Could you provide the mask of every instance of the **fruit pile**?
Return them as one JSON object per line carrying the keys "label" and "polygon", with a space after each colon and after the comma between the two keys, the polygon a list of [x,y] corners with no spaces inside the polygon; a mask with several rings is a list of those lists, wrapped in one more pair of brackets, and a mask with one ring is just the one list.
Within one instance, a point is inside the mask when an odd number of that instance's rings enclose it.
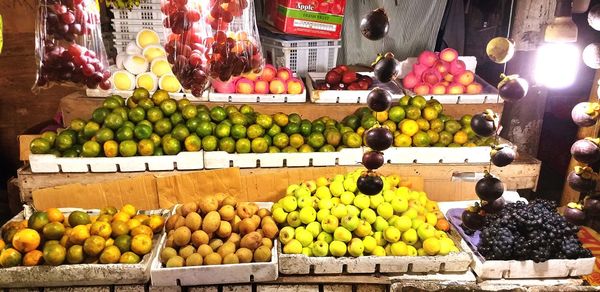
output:
{"label": "fruit pile", "polygon": [[213,197],[203,199],[198,202],[187,203],[177,207],[176,213],[168,218],[165,226],[168,233],[165,246],[160,255],[161,262],[168,268],[172,267],[232,264],[256,262],[267,262],[271,261],[273,242],[279,231],[268,209],[260,208],[254,203],[238,203],[234,197],[228,196],[220,200]]}
{"label": "fruit pile", "polygon": [[345,65],[339,65],[327,72],[324,80],[315,80],[315,90],[367,90],[371,87],[373,80],[371,77],[359,74],[356,72],[350,69]]}
{"label": "fruit pile", "polygon": [[[88,8],[95,2],[87,0],[70,1],[62,0],[43,1],[45,19],[40,19],[42,48],[39,56],[40,64],[36,85],[40,87],[46,86],[53,82],[71,82],[79,84],[84,84],[89,88],[95,88],[110,89],[111,85],[109,80],[110,74],[106,67],[106,57],[103,51],[96,51],[76,43],[79,38],[86,35],[89,39],[100,38],[92,35],[92,30],[99,30],[99,15],[97,10]],[[101,37],[99,42],[102,49]]]}
{"label": "fruit pile", "polygon": [[224,83],[213,80],[212,84],[217,92],[221,93],[258,94],[301,94],[304,90],[304,86],[301,80],[294,77],[290,69],[285,67],[281,67],[277,69],[268,63],[260,74],[251,73],[247,74],[243,74],[241,78],[233,78],[230,82]]}
{"label": "fruit pile", "polygon": [[458,59],[458,53],[455,49],[447,48],[437,54],[431,51],[424,51],[418,57],[418,62],[413,65],[411,72],[406,75],[402,82],[404,88],[411,90],[417,94],[421,95],[434,94],[478,94],[482,92],[482,85],[474,81],[476,76],[472,71],[466,70],[466,66],[463,61]]}
{"label": "fruit pile", "polygon": [[[544,262],[550,259],[574,259],[592,256],[590,251],[582,247],[577,235],[579,228],[568,222],[556,210],[556,203],[549,201],[538,199],[527,204],[523,202],[509,203],[494,214],[487,214],[481,223],[476,223],[483,225],[477,250],[488,260],[532,260],[536,262]],[[480,220],[473,216],[473,220]]]}
{"label": "fruit pile", "polygon": [[451,227],[439,210],[436,202],[429,200],[424,192],[412,191],[403,185],[398,176],[394,175],[383,178],[384,184],[382,192],[373,196],[368,196],[358,191],[357,181],[363,169],[345,175],[337,175],[332,180],[322,177],[312,181],[291,185],[287,188],[286,195],[272,206],[272,217],[280,227],[279,238],[285,254],[304,254],[308,256],[351,256],[356,257],[365,255],[382,256],[411,256],[444,255],[459,251],[446,232]]}
{"label": "fruit pile", "polygon": [[103,208],[98,215],[91,215],[82,211],[75,211],[66,216],[59,210],[55,208],[34,212],[28,220],[8,222],[2,229],[2,240],[0,240],[0,265],[4,268],[19,266],[53,265],[90,263],[111,264],[117,263],[132,264],[140,262],[141,258],[152,251],[152,239],[155,233],[162,232],[165,220],[162,216],[139,214],[134,206],[126,204],[119,210],[113,207]]}

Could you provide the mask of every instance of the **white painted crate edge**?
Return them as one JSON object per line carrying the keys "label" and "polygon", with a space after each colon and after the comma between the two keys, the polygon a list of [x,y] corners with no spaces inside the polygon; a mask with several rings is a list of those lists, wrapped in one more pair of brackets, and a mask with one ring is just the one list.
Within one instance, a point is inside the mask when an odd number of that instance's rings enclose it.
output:
{"label": "white painted crate edge", "polygon": [[[316,90],[313,83],[316,80],[324,79],[327,72],[309,72],[306,78],[306,83],[309,93],[310,101],[314,103],[320,103],[329,104],[342,103],[346,104],[353,103],[357,103],[366,104],[367,95],[371,90]],[[405,94],[401,93],[402,94],[392,94],[392,101],[397,101]],[[372,72],[356,72],[360,74],[372,77],[374,76]]]}
{"label": "white painted crate edge", "polygon": [[96,157],[92,158],[78,157],[72,158],[62,157],[58,157],[48,154],[30,154],[29,159],[32,172],[37,173],[56,173],[60,172],[69,173],[102,172],[129,172],[152,171],[185,170],[198,170],[204,168],[203,150],[196,152],[182,152],[176,155],[154,156],[114,157],[110,158],[106,157]]}
{"label": "white painted crate edge", "polygon": [[[278,241],[274,239],[273,244],[271,261],[267,263],[249,263],[206,266],[201,266],[174,268],[163,268],[158,255],[153,258],[150,270],[151,278],[151,282],[153,286],[185,286],[241,283],[262,282],[273,281],[277,279],[279,274],[278,269],[278,250],[277,252]],[[269,208],[274,204],[271,202],[255,202],[261,208]],[[166,240],[166,233],[162,235],[158,251],[162,251],[164,245]],[[172,210],[175,210],[175,205]]]}
{"label": "white painted crate edge", "polygon": [[[81,286],[128,284],[142,284],[147,282],[150,278],[150,267],[152,260],[158,252],[159,245],[158,244],[162,235],[156,234],[153,239],[153,247],[151,253],[143,257],[141,262],[137,264],[86,264],[51,266],[39,266],[27,267],[23,266],[8,268],[0,268],[0,287],[4,288],[31,287]],[[91,214],[98,214],[100,210],[96,209],[66,208],[58,208],[63,213],[70,213],[76,210],[81,210]],[[18,214],[9,221],[20,220],[28,217],[25,213],[31,213],[31,208],[26,206],[25,210]],[[166,209],[143,211],[149,213],[166,215]]]}
{"label": "white painted crate edge", "polygon": [[392,147],[383,151],[385,160],[387,163],[394,164],[449,164],[472,163],[488,163],[490,160],[491,147],[485,146],[480,146],[476,147]]}

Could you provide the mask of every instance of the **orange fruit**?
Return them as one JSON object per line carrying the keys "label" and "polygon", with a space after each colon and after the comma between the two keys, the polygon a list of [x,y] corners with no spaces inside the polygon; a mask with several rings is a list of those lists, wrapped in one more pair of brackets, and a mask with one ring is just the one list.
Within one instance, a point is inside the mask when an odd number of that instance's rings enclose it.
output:
{"label": "orange fruit", "polygon": [[64,216],[64,215],[59,209],[55,208],[50,208],[46,210],[47,215],[50,222],[63,222],[65,217]]}
{"label": "orange fruit", "polygon": [[43,227],[48,223],[49,223],[49,219],[48,216],[46,212],[41,212],[37,211],[32,214],[28,220],[28,227],[37,231],[42,231]]}
{"label": "orange fruit", "polygon": [[43,258],[43,254],[41,251],[37,250],[33,250],[29,252],[24,255],[23,260],[23,265],[26,266],[33,266],[40,265],[42,262]]}
{"label": "orange fruit", "polygon": [[122,212],[117,212],[113,217],[112,221],[114,222],[118,221],[127,222],[130,218],[131,217],[128,213]]}
{"label": "orange fruit", "polygon": [[123,253],[122,252],[120,259],[119,258],[119,263],[124,264],[134,264],[139,263],[141,259],[140,258],[137,254],[136,254],[132,252],[128,251]]}
{"label": "orange fruit", "polygon": [[68,217],[69,226],[74,227],[78,225],[85,225],[91,223],[91,221],[90,216],[86,213],[82,211],[73,211]]}
{"label": "orange fruit", "polygon": [[38,232],[32,229],[26,228],[27,229],[22,229],[16,232],[12,240],[13,247],[17,250],[21,252],[28,252],[36,249],[39,245],[41,240],[40,236]]}
{"label": "orange fruit", "polygon": [[102,252],[105,247],[105,239],[99,236],[95,235],[92,236],[86,239],[83,245],[83,249],[86,255],[93,257],[97,256]]}
{"label": "orange fruit", "polygon": [[139,234],[145,234],[152,238],[153,234],[153,230],[149,227],[145,225],[140,225],[133,229],[132,229],[130,234],[131,236],[135,236]]}
{"label": "orange fruit", "polygon": [[0,240],[0,251],[4,249],[6,246],[5,241],[1,239]]}
{"label": "orange fruit", "polygon": [[137,212],[137,210],[133,205],[129,204],[124,204],[120,211],[121,212],[123,212],[129,215],[129,217],[135,216]]}
{"label": "orange fruit", "polygon": [[420,129],[418,124],[416,121],[412,120],[403,120],[400,127],[402,133],[407,135],[411,137],[416,134],[419,130]]}
{"label": "orange fruit", "polygon": [[79,225],[74,227],[73,228],[70,233],[69,241],[73,244],[77,244],[80,245],[84,243],[86,239],[90,238],[90,233],[86,225]]}
{"label": "orange fruit", "polygon": [[22,261],[22,256],[20,252],[13,248],[9,248],[4,250],[0,253],[0,265],[5,268],[17,266],[21,265]]}
{"label": "orange fruit", "polygon": [[65,261],[66,255],[66,248],[61,245],[57,244],[49,244],[51,245],[46,244],[44,247],[43,252],[43,257],[46,264],[56,266],[61,264]]}
{"label": "orange fruit", "polygon": [[468,140],[468,136],[466,132],[461,130],[458,130],[454,135],[453,139],[454,143],[461,144],[461,145],[466,143]]}
{"label": "orange fruit", "polygon": [[72,245],[68,250],[66,257],[67,262],[71,264],[78,264],[83,262],[85,258],[84,257],[83,247],[80,245]]}
{"label": "orange fruit", "polygon": [[131,219],[126,222],[126,223],[131,231],[142,224],[141,221],[140,221],[136,219]]}
{"label": "orange fruit", "polygon": [[114,207],[110,206],[108,207],[102,208],[100,211],[100,215],[114,215],[119,211]]}
{"label": "orange fruit", "polygon": [[131,251],[141,256],[147,254],[151,251],[152,247],[152,238],[146,234],[140,234],[133,236],[133,237],[131,241]]}
{"label": "orange fruit", "polygon": [[112,237],[116,237],[120,235],[128,234],[130,230],[126,223],[122,221],[116,221],[111,224],[112,230]]}
{"label": "orange fruit", "polygon": [[49,240],[60,240],[63,236],[65,232],[65,228],[63,224],[59,222],[53,222],[46,224],[43,228],[43,233],[44,239]]}
{"label": "orange fruit", "polygon": [[156,215],[152,215],[145,221],[143,223],[151,228],[154,233],[156,233],[160,232],[163,228],[165,221],[164,217],[154,214]]}
{"label": "orange fruit", "polygon": [[141,222],[143,222],[149,218],[149,216],[145,214],[138,214],[134,216],[133,219],[135,219]]}
{"label": "orange fruit", "polygon": [[108,223],[112,222],[112,220],[113,216],[111,215],[105,214],[100,215],[97,219],[96,222],[108,222]]}
{"label": "orange fruit", "polygon": [[97,235],[104,238],[105,239],[109,238],[112,233],[112,229],[110,224],[106,222],[100,221],[96,221],[91,225],[90,230],[90,234],[93,235]]}
{"label": "orange fruit", "polygon": [[435,228],[439,230],[446,231],[450,230],[450,226],[449,222],[445,219],[441,218],[443,219],[438,219],[437,224],[436,222]]}
{"label": "orange fruit", "polygon": [[109,246],[104,249],[100,255],[99,258],[100,263],[105,264],[118,263],[121,256],[121,253],[118,247],[114,246]]}

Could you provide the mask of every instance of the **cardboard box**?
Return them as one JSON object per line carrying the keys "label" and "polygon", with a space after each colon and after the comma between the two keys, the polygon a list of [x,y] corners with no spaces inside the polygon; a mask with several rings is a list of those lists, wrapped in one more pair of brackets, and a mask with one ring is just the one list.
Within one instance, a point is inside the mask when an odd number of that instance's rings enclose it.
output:
{"label": "cardboard box", "polygon": [[347,0],[335,0],[331,1],[319,0],[274,0],[270,1],[266,1],[266,22],[286,33],[314,37],[320,38],[339,39],[342,31],[345,6]]}

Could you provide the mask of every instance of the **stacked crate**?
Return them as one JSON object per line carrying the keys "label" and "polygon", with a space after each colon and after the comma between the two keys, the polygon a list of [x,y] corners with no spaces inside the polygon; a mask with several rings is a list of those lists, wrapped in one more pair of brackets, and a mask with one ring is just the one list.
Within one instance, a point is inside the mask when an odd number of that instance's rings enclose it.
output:
{"label": "stacked crate", "polygon": [[142,29],[148,29],[156,31],[160,36],[162,41],[164,41],[164,32],[165,28],[162,24],[162,13],[160,10],[160,4],[161,0],[141,0],[139,6],[135,7],[131,10],[125,9],[120,9],[110,8],[114,16],[112,20],[112,25],[114,30],[113,34],[114,46],[118,53],[124,52],[129,42],[134,41],[137,33]]}

